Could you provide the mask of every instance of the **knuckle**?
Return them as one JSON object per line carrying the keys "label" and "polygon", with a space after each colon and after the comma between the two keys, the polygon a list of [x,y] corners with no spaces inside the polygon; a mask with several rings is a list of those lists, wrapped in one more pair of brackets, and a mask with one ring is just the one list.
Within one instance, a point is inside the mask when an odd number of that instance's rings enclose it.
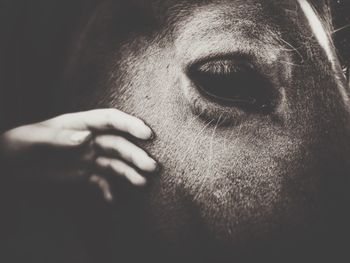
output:
{"label": "knuckle", "polygon": [[122,176],[126,177],[128,174],[128,166],[122,162],[121,161],[117,161],[116,163],[115,161],[115,168],[116,166],[115,170]]}
{"label": "knuckle", "polygon": [[111,165],[110,160],[106,159],[108,158],[101,157],[97,157],[95,161],[97,165],[98,165],[104,168],[110,168]]}
{"label": "knuckle", "polygon": [[116,147],[120,147],[125,145],[125,140],[124,138],[120,136],[116,136],[113,141],[113,146]]}
{"label": "knuckle", "polygon": [[104,135],[100,135],[102,136],[95,136],[93,140],[93,144],[100,148],[100,147],[104,147],[107,143],[106,141],[107,141]]}
{"label": "knuckle", "polygon": [[132,144],[124,138],[122,137],[118,137],[114,142],[113,147],[113,151],[119,156],[133,162],[135,157],[134,156],[137,152],[136,148],[135,150]]}
{"label": "knuckle", "polygon": [[126,139],[123,138],[118,136],[119,137],[113,138],[111,145],[112,151],[118,154],[122,154],[124,155],[126,151],[126,147],[127,143],[126,144]]}
{"label": "knuckle", "polygon": [[121,171],[121,175],[124,177],[129,177],[129,176],[131,172],[129,171],[131,170],[127,168],[129,167],[123,167],[123,169]]}
{"label": "knuckle", "polygon": [[105,118],[105,123],[107,128],[112,129],[116,127],[116,123],[114,115],[111,111],[107,111],[105,115],[104,114]]}
{"label": "knuckle", "polygon": [[130,159],[130,162],[134,164],[135,164],[135,165],[140,163],[137,153],[131,152],[133,153],[129,153],[128,155],[128,159]]}
{"label": "knuckle", "polygon": [[100,181],[100,176],[95,175],[91,175],[89,179],[89,182],[93,183],[97,183],[96,184]]}
{"label": "knuckle", "polygon": [[63,130],[59,129],[52,129],[49,131],[47,132],[51,132],[52,140],[55,141],[59,141],[61,137],[64,137],[64,133],[65,133]]}

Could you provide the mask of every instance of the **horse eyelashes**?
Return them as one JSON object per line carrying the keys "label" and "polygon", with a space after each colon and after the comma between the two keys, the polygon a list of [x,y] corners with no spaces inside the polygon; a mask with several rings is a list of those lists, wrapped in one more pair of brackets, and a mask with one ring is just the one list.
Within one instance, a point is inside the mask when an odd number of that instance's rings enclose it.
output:
{"label": "horse eyelashes", "polygon": [[275,90],[270,81],[257,71],[254,66],[247,61],[233,58],[218,58],[202,62],[198,62],[190,67],[188,71],[188,75],[200,93],[208,99],[213,101],[220,105],[228,107],[237,107],[246,111],[260,113],[267,113],[273,110],[276,97]]}

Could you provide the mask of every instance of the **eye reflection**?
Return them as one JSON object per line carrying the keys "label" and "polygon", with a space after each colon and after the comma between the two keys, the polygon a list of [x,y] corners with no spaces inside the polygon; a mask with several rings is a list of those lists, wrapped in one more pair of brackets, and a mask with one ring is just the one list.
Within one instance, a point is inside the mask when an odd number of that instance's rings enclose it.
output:
{"label": "eye reflection", "polygon": [[188,72],[189,77],[202,95],[215,102],[224,106],[238,107],[246,111],[252,111],[262,113],[266,113],[270,112],[274,109],[277,94],[271,83],[255,69],[253,65],[243,60],[232,58],[216,58],[198,62],[189,67]]}

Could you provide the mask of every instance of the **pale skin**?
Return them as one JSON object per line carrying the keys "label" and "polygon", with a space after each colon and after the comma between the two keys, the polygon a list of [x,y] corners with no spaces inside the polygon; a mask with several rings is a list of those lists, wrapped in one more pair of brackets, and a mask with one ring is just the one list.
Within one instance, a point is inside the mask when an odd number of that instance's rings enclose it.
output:
{"label": "pale skin", "polygon": [[156,161],[149,156],[145,151],[125,137],[129,136],[139,140],[152,140],[153,132],[142,120],[116,109],[98,109],[82,112],[65,114],[45,121],[15,128],[3,133],[0,137],[0,156],[10,175],[17,175],[21,174],[21,178],[30,180],[39,174],[39,180],[45,179],[54,180],[67,180],[84,178],[98,186],[102,191],[104,198],[108,201],[114,201],[108,178],[114,176],[122,177],[137,187],[146,186],[147,180],[144,174],[155,173],[159,169]]}

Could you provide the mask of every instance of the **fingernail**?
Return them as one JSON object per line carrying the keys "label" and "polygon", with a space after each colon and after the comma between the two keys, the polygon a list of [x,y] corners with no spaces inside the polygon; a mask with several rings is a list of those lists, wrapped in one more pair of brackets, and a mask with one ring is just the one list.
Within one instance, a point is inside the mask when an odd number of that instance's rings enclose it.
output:
{"label": "fingernail", "polygon": [[152,140],[156,138],[154,137],[156,137],[154,132],[151,130],[151,135],[149,139]]}
{"label": "fingernail", "polygon": [[157,168],[157,162],[153,159],[147,154],[142,154],[140,157],[139,161],[139,165],[138,165],[140,169],[146,172],[154,172]]}
{"label": "fingernail", "polygon": [[154,138],[154,134],[152,130],[145,124],[144,125],[145,129],[144,132],[146,136],[146,139],[152,139]]}
{"label": "fingernail", "polygon": [[153,168],[152,171],[154,172],[158,172],[159,170],[159,166],[157,162],[155,160],[151,159],[152,161]]}
{"label": "fingernail", "polygon": [[79,131],[74,133],[70,136],[70,140],[74,143],[81,143],[85,141],[90,137],[91,133],[90,131]]}

